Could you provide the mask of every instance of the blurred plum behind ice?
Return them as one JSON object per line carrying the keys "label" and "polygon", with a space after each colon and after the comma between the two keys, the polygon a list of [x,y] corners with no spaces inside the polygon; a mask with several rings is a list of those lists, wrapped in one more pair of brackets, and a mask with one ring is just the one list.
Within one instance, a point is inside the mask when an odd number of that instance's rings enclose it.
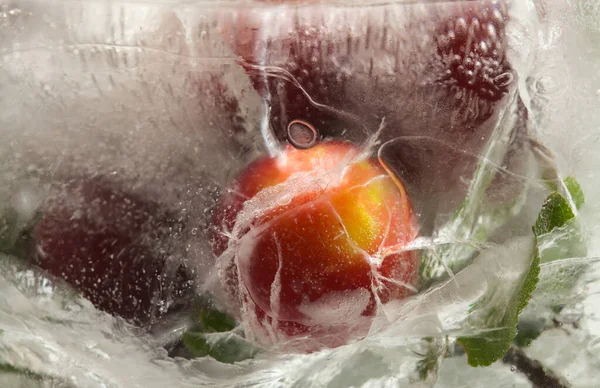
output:
{"label": "blurred plum behind ice", "polygon": [[234,62],[234,55],[222,44],[211,23],[214,10],[141,4],[69,3],[24,2],[7,9],[0,32],[3,36],[0,100],[3,108],[0,114],[1,157],[2,197],[11,195],[25,178],[39,181],[39,192],[45,192],[47,184],[60,185],[74,175],[110,177],[146,198],[166,204],[187,223],[185,245],[181,250],[188,251],[193,262],[206,265],[197,272],[205,273],[211,257],[203,235],[214,198],[229,176],[263,147],[251,130],[262,117],[262,108],[247,78]]}
{"label": "blurred plum behind ice", "polygon": [[387,120],[386,139],[408,135],[429,136],[476,153],[489,135],[490,125],[481,127],[491,116],[497,101],[507,94],[514,75],[506,57],[505,29],[509,18],[506,2],[477,1],[419,5],[376,6],[360,8],[321,4],[309,7],[289,5],[238,11],[223,22],[227,39],[244,61],[244,65],[258,91],[269,103],[272,129],[276,138],[285,140],[287,124],[296,119],[303,119],[313,123],[324,136],[360,141],[376,130],[384,116]]}

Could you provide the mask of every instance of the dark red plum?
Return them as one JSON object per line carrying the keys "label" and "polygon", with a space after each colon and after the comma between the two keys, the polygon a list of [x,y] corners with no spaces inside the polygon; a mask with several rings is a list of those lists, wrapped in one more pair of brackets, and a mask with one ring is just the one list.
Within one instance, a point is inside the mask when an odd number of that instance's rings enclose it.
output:
{"label": "dark red plum", "polygon": [[158,204],[126,191],[118,184],[107,179],[95,177],[74,180],[52,191],[42,210],[43,215],[33,232],[35,244],[34,258],[40,267],[52,274],[65,280],[92,302],[97,308],[143,326],[151,324],[163,316],[170,310],[187,301],[191,290],[191,275],[173,250],[173,236],[179,233],[182,226],[175,216]]}

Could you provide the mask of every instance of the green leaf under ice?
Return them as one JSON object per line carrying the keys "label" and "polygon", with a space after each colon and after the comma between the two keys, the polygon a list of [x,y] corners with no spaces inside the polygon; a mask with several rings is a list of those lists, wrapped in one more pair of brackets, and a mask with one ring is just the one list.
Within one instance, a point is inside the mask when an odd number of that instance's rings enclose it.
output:
{"label": "green leaf under ice", "polygon": [[[586,260],[580,260],[567,266],[562,261],[574,258],[584,258],[587,254],[587,247],[577,218],[567,200],[557,193],[558,188],[553,185],[554,191],[544,203],[544,213],[553,219],[546,218],[540,219],[536,224],[541,264],[560,263],[556,266],[546,267],[545,275],[541,276],[536,292],[539,309],[535,312],[531,311],[521,318],[517,326],[517,335],[514,341],[515,345],[522,347],[528,346],[549,327],[553,327],[560,320],[559,315],[566,303],[574,303],[571,291],[587,268]],[[586,202],[581,187],[574,177],[569,176],[563,182],[568,191],[577,210]],[[544,309],[546,314],[539,310]]]}
{"label": "green leaf under ice", "polygon": [[[563,183],[570,195],[576,208],[576,209],[580,209],[585,202],[585,196],[581,187],[577,180],[572,176],[567,176],[563,181]],[[556,184],[550,182],[548,185],[551,191],[556,192],[560,191]]]}
{"label": "green leaf under ice", "polygon": [[41,217],[39,211],[32,219],[26,220],[20,219],[17,213],[14,209],[8,207],[4,209],[0,209],[0,252],[22,258],[26,258],[32,243],[32,235],[34,227]]}
{"label": "green leaf under ice", "polygon": [[570,176],[564,179],[564,183],[570,194],[572,198],[577,209],[580,209],[585,202],[585,197],[582,189],[580,185],[574,177]]}
{"label": "green leaf under ice", "polygon": [[232,363],[252,358],[258,353],[258,348],[251,344],[242,337],[241,333],[236,333],[236,328],[237,324],[233,318],[227,314],[213,308],[205,307],[200,311],[196,326],[185,332],[182,337],[183,344],[192,357],[196,358],[209,356],[220,362],[227,363]]}
{"label": "green leaf under ice", "polygon": [[[505,311],[504,315],[500,321],[490,320],[494,326],[485,329],[489,330],[475,337],[464,337],[458,338],[458,342],[464,347],[467,354],[469,364],[473,366],[488,366],[502,357],[509,348],[516,336],[519,314],[526,307],[539,280],[540,266],[540,251],[538,243],[540,238],[558,228],[562,227],[575,217],[574,213],[566,198],[554,191],[546,198],[533,228],[536,245],[529,269],[523,277],[521,282]],[[578,183],[572,178],[566,178],[565,183],[576,206],[581,206],[584,200],[583,193]],[[520,337],[519,342],[524,344],[530,342],[530,338]],[[485,301],[485,295],[479,302]],[[491,311],[491,316],[496,311]],[[531,335],[536,335],[534,330]],[[474,309],[481,307],[476,305]]]}
{"label": "green leaf under ice", "polygon": [[447,335],[443,339],[428,337],[423,339],[424,343],[429,345],[426,351],[422,356],[423,358],[417,362],[417,366],[416,370],[420,380],[424,382],[433,380],[434,382],[443,358],[447,355],[448,345],[449,341]]}
{"label": "green leaf under ice", "polygon": [[38,381],[42,381],[50,379],[39,374],[23,368],[15,367],[11,365],[4,363],[0,363],[0,374],[8,373],[12,374],[16,374]]}
{"label": "green leaf under ice", "polygon": [[[539,264],[539,256],[536,249],[528,271],[523,277],[517,290],[511,298],[509,303],[504,312],[502,319],[498,321],[491,319],[492,327],[480,329],[488,329],[478,336],[470,337],[461,337],[456,340],[464,347],[468,357],[468,363],[472,366],[488,366],[501,358],[509,348],[516,335],[516,326],[518,322],[518,317],[520,313],[527,304],[532,293],[535,289],[537,284],[540,269]],[[491,310],[489,315],[493,315],[499,311]],[[476,309],[480,306],[473,306]]]}
{"label": "green leaf under ice", "polygon": [[[544,203],[542,211],[540,215],[545,215],[538,219],[534,227],[534,231],[538,237],[538,245],[541,263],[544,263],[567,258],[576,257],[583,257],[587,255],[587,245],[578,220],[574,211],[569,201],[557,192],[552,192]],[[567,178],[565,185],[569,188],[573,204],[577,207],[583,204],[583,194],[579,186],[575,180]]]}
{"label": "green leaf under ice", "polygon": [[200,312],[200,324],[204,332],[223,332],[232,331],[236,327],[236,323],[234,319],[230,316],[226,314],[215,309],[208,309]]}
{"label": "green leaf under ice", "polygon": [[240,336],[234,333],[206,333],[191,331],[183,333],[183,342],[186,348],[193,357],[202,357],[209,356],[223,363],[232,363],[241,361],[252,358],[257,354],[259,350]]}
{"label": "green leaf under ice", "polygon": [[575,216],[567,200],[557,192],[553,192],[548,196],[543,205],[540,213],[533,228],[536,237],[549,233],[555,228],[560,227],[564,225]]}
{"label": "green leaf under ice", "polygon": [[547,218],[539,220],[536,224],[536,233],[539,237],[538,242],[541,262],[544,263],[567,258],[578,257],[585,257],[587,254],[587,245],[578,220],[572,206],[578,209],[583,205],[585,198],[582,190],[576,179],[570,176],[564,180],[564,185],[567,189],[571,198],[572,203],[559,194],[558,190],[554,191],[545,202],[543,206],[549,210],[545,212],[555,219],[551,220]]}
{"label": "green leaf under ice", "polygon": [[516,346],[521,347],[525,347],[529,346],[532,342],[534,340],[540,336],[544,329],[545,323],[544,321],[539,322],[537,321],[530,321],[528,320],[524,321],[520,320],[517,326],[517,332],[513,342]]}

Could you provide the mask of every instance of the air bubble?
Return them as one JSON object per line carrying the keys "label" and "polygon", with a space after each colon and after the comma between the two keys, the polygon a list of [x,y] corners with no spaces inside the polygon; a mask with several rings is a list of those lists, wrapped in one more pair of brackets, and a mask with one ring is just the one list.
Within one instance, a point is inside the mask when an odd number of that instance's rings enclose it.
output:
{"label": "air bubble", "polygon": [[285,193],[277,197],[277,203],[282,206],[291,203],[293,196],[291,193]]}
{"label": "air bubble", "polygon": [[450,39],[445,35],[441,35],[438,39],[438,44],[440,48],[444,49],[449,45]]}
{"label": "air bubble", "polygon": [[493,22],[500,24],[503,22],[503,18],[502,14],[498,9],[494,9],[493,14]]}
{"label": "air bubble", "polygon": [[461,17],[456,20],[455,25],[455,31],[457,36],[459,37],[463,37],[466,35],[467,31],[467,24],[465,19]]}
{"label": "air bubble", "polygon": [[513,82],[513,74],[509,72],[508,72],[501,74],[494,78],[493,83],[498,87],[505,87],[509,85]]}
{"label": "air bubble", "polygon": [[488,46],[485,41],[481,41],[479,45],[480,51],[485,54],[487,54],[488,50]]}
{"label": "air bubble", "polygon": [[497,39],[496,29],[494,25],[492,24],[488,24],[487,27],[487,36],[494,40]]}
{"label": "air bubble", "polygon": [[480,28],[481,27],[480,22],[478,18],[473,18],[472,21],[471,26],[474,33],[475,33],[479,32]]}
{"label": "air bubble", "polygon": [[555,77],[551,75],[544,75],[538,79],[535,83],[535,89],[538,94],[545,95],[551,95],[559,91],[560,87],[559,83]]}
{"label": "air bubble", "polygon": [[288,139],[291,144],[295,147],[301,149],[307,149],[312,147],[318,142],[319,138],[319,132],[313,126],[306,122],[301,120],[295,120],[289,123],[287,130]]}

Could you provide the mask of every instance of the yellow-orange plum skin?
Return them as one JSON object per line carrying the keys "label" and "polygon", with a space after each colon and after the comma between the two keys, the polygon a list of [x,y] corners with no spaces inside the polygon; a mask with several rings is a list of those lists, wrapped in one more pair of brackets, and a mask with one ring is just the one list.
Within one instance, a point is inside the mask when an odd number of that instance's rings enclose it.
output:
{"label": "yellow-orange plum skin", "polygon": [[[418,258],[415,252],[403,249],[417,234],[412,207],[404,187],[374,158],[359,158],[359,148],[348,143],[324,142],[303,151],[289,146],[280,155],[257,160],[245,169],[221,198],[213,220],[213,251],[218,256],[233,249],[235,258],[225,279],[232,293],[241,299],[245,311],[252,310],[255,318],[287,336],[321,333],[357,318],[375,316],[379,304],[409,296],[417,280]],[[232,232],[245,203],[263,190],[288,182],[289,178],[303,172],[326,179],[327,184],[302,187],[291,192],[287,201],[273,200],[271,205],[257,215],[232,238]]]}

